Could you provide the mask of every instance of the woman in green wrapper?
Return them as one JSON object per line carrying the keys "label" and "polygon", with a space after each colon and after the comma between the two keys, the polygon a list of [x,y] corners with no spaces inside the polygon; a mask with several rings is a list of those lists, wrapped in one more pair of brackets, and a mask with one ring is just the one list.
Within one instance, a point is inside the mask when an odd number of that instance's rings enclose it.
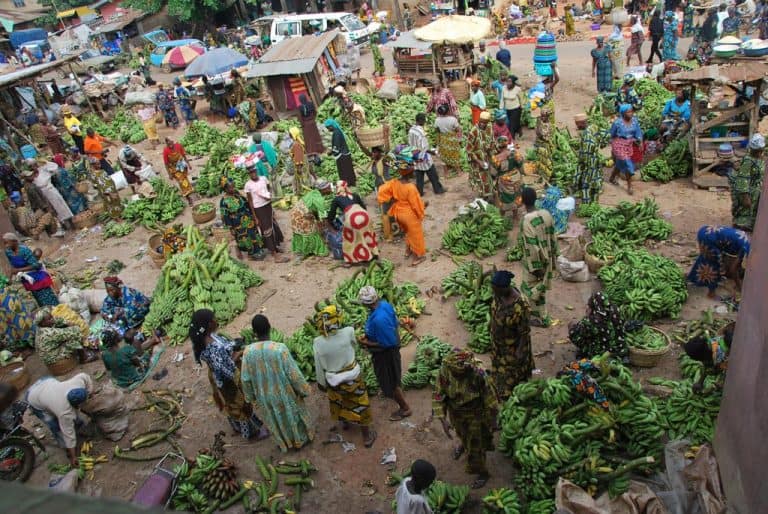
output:
{"label": "woman in green wrapper", "polygon": [[291,211],[291,222],[293,234],[291,243],[293,252],[305,258],[313,255],[326,256],[329,252],[322,235],[323,221],[327,215],[330,199],[326,202],[326,196],[331,193],[331,184],[323,179],[315,183],[315,189],[304,194]]}
{"label": "woman in green wrapper", "polygon": [[83,349],[82,343],[84,338],[80,327],[74,326],[68,326],[63,322],[54,318],[49,308],[45,307],[38,310],[34,319],[36,327],[35,344],[36,351],[43,363],[47,365],[53,364],[62,360],[77,356]]}
{"label": "woman in green wrapper", "polygon": [[482,488],[490,477],[485,460],[485,453],[494,449],[492,432],[495,422],[498,407],[495,390],[489,377],[471,352],[456,349],[444,358],[437,378],[433,401],[433,415],[440,419],[446,436],[452,438],[450,431],[452,425],[460,441],[460,445],[453,450],[453,458],[457,461],[466,451],[467,455],[466,472],[478,475],[471,488]]}
{"label": "woman in green wrapper", "polygon": [[733,226],[749,232],[753,230],[757,214],[765,172],[765,162],[763,155],[765,144],[765,138],[760,134],[754,134],[749,143],[749,153],[744,156],[737,170],[730,178],[730,184],[731,190]]}
{"label": "woman in green wrapper", "polygon": [[242,259],[243,251],[247,253],[249,258],[253,260],[260,260],[264,258],[263,241],[246,199],[237,191],[232,180],[222,176],[222,185],[225,194],[220,201],[220,210],[223,223],[228,227],[237,245],[238,258]]}
{"label": "woman in green wrapper", "polygon": [[98,193],[100,198],[103,202],[104,210],[112,220],[121,218],[122,213],[122,206],[119,194],[115,183],[105,171],[101,169],[100,161],[94,159],[90,159],[90,168],[91,170],[90,179]]}
{"label": "woman in green wrapper", "polygon": [[553,112],[549,104],[541,107],[539,116],[536,127],[536,139],[534,145],[536,152],[537,169],[541,176],[548,179],[552,175],[553,169],[553,163],[552,156],[554,144],[553,138],[554,132],[554,123],[552,119]]}
{"label": "woman in green wrapper", "polygon": [[375,33],[370,35],[370,46],[373,60],[374,70],[374,77],[378,72],[379,76],[383,76],[385,71],[384,59],[378,46],[379,40],[379,35]]}
{"label": "woman in green wrapper", "polygon": [[150,360],[152,356],[152,348],[162,341],[155,335],[148,339],[138,337],[134,329],[127,330],[122,340],[124,344],[120,346],[121,338],[118,332],[109,328],[100,334],[103,346],[102,353],[102,359],[106,370],[110,372],[112,380],[120,388],[130,388],[143,382],[150,368]]}

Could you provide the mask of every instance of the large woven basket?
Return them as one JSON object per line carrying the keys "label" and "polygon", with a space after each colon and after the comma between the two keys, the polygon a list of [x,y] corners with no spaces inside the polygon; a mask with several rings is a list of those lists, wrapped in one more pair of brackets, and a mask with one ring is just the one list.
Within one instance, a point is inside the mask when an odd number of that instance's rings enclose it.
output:
{"label": "large woven basket", "polygon": [[90,188],[90,185],[88,181],[78,181],[75,186],[76,191],[82,194],[84,194],[88,192]]}
{"label": "large woven basket", "polygon": [[105,207],[103,202],[99,201],[88,204],[90,205],[89,206],[89,210],[90,210],[97,215],[102,213],[105,211]]}
{"label": "large woven basket", "polygon": [[645,350],[629,346],[629,357],[630,361],[634,366],[648,368],[654,367],[658,364],[662,357],[669,352],[671,345],[671,341],[668,335],[663,331],[655,327],[649,326],[647,327],[658,332],[664,337],[667,343],[663,349],[657,350]]}
{"label": "large woven basket", "polygon": [[4,366],[0,367],[0,381],[13,385],[17,391],[21,391],[29,382],[29,375],[23,362],[15,362]]}
{"label": "large woven basket", "polygon": [[448,86],[456,101],[468,100],[470,96],[470,88],[469,83],[465,80],[458,80],[450,82]]}
{"label": "large woven basket", "polygon": [[75,368],[78,362],[76,356],[71,356],[67,358],[62,359],[51,364],[46,365],[50,373],[54,376],[60,376],[65,374],[69,372]]}
{"label": "large woven basket", "polygon": [[415,89],[414,85],[410,83],[406,82],[399,82],[398,85],[399,90],[400,94],[405,95],[413,94]]}
{"label": "large woven basket", "polygon": [[84,228],[88,228],[93,226],[97,223],[98,219],[98,214],[90,209],[88,209],[72,217],[72,221],[73,225],[76,230],[80,230]]}
{"label": "large woven basket", "polygon": [[386,146],[385,129],[382,125],[378,127],[363,127],[357,130],[357,136],[360,144],[367,148],[372,148],[378,146]]}
{"label": "large woven basket", "polygon": [[215,226],[215,225],[211,227],[211,236],[214,241],[227,242],[230,240],[231,234],[230,229],[226,226]]}
{"label": "large woven basket", "polygon": [[[148,245],[148,252],[153,262],[157,268],[162,268],[166,260],[163,251],[163,246],[162,242],[163,236],[159,234],[155,234],[149,238]],[[156,250],[160,247],[160,251]]]}
{"label": "large woven basket", "polygon": [[[197,224],[203,224],[208,222],[214,219],[216,215],[216,209],[214,208],[208,212],[202,213],[198,213],[193,207],[192,212],[193,221]],[[205,203],[211,203],[209,202],[202,202]]]}
{"label": "large woven basket", "polygon": [[588,268],[591,273],[596,274],[601,268],[614,262],[615,258],[611,256],[606,259],[601,259],[591,254],[589,250],[593,242],[589,242],[585,247],[585,261],[587,264]]}

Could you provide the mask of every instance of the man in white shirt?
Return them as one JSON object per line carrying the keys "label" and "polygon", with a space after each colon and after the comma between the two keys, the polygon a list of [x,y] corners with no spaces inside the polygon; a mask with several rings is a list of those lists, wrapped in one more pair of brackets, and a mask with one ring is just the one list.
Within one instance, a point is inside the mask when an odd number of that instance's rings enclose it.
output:
{"label": "man in white shirt", "polygon": [[723,20],[729,17],[727,10],[727,3],[721,3],[719,7],[717,17],[718,17],[717,30],[718,36],[722,34],[723,28]]}
{"label": "man in white shirt", "polygon": [[424,460],[418,459],[412,464],[411,471],[411,476],[404,479],[400,485],[396,493],[397,514],[431,514],[433,513],[424,495],[425,492],[436,478],[436,470],[432,464]]}
{"label": "man in white shirt", "polygon": [[416,185],[420,195],[424,196],[424,175],[426,174],[432,185],[434,193],[438,195],[442,194],[446,191],[440,182],[433,160],[431,147],[424,128],[427,116],[423,113],[416,114],[415,123],[410,129],[408,135],[408,144],[419,152],[418,159],[414,164],[414,168],[416,176]]}

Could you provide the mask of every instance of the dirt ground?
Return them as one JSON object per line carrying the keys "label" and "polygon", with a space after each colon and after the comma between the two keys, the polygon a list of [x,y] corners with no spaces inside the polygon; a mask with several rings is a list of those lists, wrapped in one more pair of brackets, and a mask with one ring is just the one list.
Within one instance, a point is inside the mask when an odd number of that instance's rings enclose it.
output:
{"label": "dirt ground", "polygon": [[[454,483],[471,483],[471,477],[451,457],[452,441],[445,439],[438,422],[430,423],[430,390],[407,391],[406,395],[415,414],[405,422],[386,421],[395,404],[381,398],[372,399],[377,440],[372,449],[364,449],[359,431],[344,432],[344,437],[358,446],[355,451],[345,454],[339,444],[324,444],[330,425],[326,396],[315,390],[307,400],[318,430],[314,442],[299,452],[282,456],[272,441],[248,442],[232,434],[225,418],[213,405],[206,373],[194,363],[189,343],[166,350],[159,367],[169,371],[161,381],[149,380],[143,388],[185,389],[184,407],[188,417],[178,435],[188,457],[193,457],[199,448],[209,446],[219,429],[227,432],[228,456],[237,463],[240,479],[260,479],[253,460],[256,454],[268,459],[308,458],[318,467],[314,489],[303,497],[303,513],[390,511],[395,490],[384,485],[388,469],[378,462],[387,448],[396,449],[398,469],[418,458],[426,458],[436,465],[439,479]],[[246,311],[225,328],[228,333],[237,333],[257,312],[267,315],[274,327],[290,335],[313,310],[313,305],[355,269],[329,268],[335,263],[329,258],[314,258],[277,265],[270,260],[249,264],[266,280],[262,286],[251,290]],[[730,223],[728,194],[695,189],[687,178],[664,185],[637,182],[634,196],[628,196],[624,188],[606,184],[600,203],[608,205],[653,196],[675,228],[672,236],[657,249],[688,269],[696,252],[695,233],[703,223]],[[96,228],[68,236],[62,241],[44,241],[47,259],[66,258],[67,264],[55,271],[71,275],[103,266],[118,258],[128,266],[119,275],[131,286],[151,294],[160,271],[141,250],[146,250],[149,233],[141,227],[125,238],[104,241]],[[438,251],[442,233],[460,206],[472,198],[465,176],[444,180],[449,193],[436,197],[427,185],[425,200],[429,201],[425,229],[430,258],[416,269],[406,265],[402,244],[382,244],[381,256],[396,263],[396,281],[415,281],[424,291],[436,285],[456,267],[452,260]],[[548,296],[550,315],[560,322],[550,329],[532,329],[537,376],[551,376],[574,355],[574,348],[567,340],[567,324],[583,316],[586,299],[600,286],[596,280],[585,283],[568,283],[556,278]],[[561,81],[556,91],[556,121],[572,127],[572,116],[588,107],[596,89],[589,74],[591,41],[559,44]],[[135,463],[115,460],[97,467],[95,479],[80,485],[81,493],[129,499],[151,472],[153,462]],[[454,299],[443,303],[436,297],[427,300],[427,312],[417,322],[416,334],[432,334],[456,346],[465,346],[468,335],[455,314]],[[514,472],[509,459],[493,451],[487,455],[492,476],[485,489],[473,493],[473,498],[481,498],[486,489],[509,485]],[[531,85],[532,45],[512,46],[513,70],[526,86]],[[698,317],[700,311],[719,305],[716,301],[707,299],[703,289],[689,288],[690,297],[682,312],[683,320]],[[65,463],[64,451],[50,446],[48,462],[39,461],[30,483],[42,487],[49,481],[47,462]],[[659,368],[638,372],[639,376],[677,376],[677,348],[673,349]],[[131,437],[146,430],[150,414],[136,411],[129,431],[119,445],[126,446]],[[519,263],[506,263],[504,250],[483,261],[483,265],[519,271]],[[162,163],[159,150],[147,148],[145,143],[137,146],[159,171]],[[112,454],[115,443],[97,439],[92,454]],[[35,355],[28,360],[33,381],[46,371]],[[49,445],[52,437],[30,417],[26,420]],[[402,350],[405,367],[412,359],[417,345],[412,343]],[[76,369],[93,374],[104,368],[99,361]],[[291,230],[287,212],[276,211],[282,229]],[[161,129],[161,136],[181,137],[183,128],[176,131]],[[532,144],[533,133],[527,130],[521,145],[526,148]],[[192,222],[189,207],[178,221]],[[661,321],[661,328],[672,328],[676,321]],[[386,51],[387,67],[391,71],[391,55]],[[517,227],[510,234],[510,242],[517,237]],[[362,58],[370,70],[369,53]],[[178,353],[185,356],[181,362],[174,361]],[[466,512],[480,512],[476,504]],[[84,262],[93,256],[98,259],[92,263]],[[131,394],[139,402],[140,392]]]}

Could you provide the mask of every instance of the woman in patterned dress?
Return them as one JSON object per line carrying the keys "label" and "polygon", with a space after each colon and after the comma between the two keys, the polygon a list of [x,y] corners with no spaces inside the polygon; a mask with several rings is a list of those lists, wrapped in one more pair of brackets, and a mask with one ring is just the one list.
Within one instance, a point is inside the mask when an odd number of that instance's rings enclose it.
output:
{"label": "woman in patterned dress", "polygon": [[435,122],[435,127],[437,130],[437,143],[438,153],[448,171],[449,176],[456,176],[461,169],[462,132],[460,124],[457,118],[449,114],[449,109],[447,105],[440,105],[437,109],[437,116]]}
{"label": "woman in patterned dress", "polygon": [[578,322],[572,322],[569,326],[569,337],[571,341],[578,349],[577,358],[590,358],[601,355],[606,352],[610,352],[615,357],[623,359],[628,358],[628,346],[625,339],[624,321],[615,305],[611,304],[603,292],[596,292],[590,298],[587,305],[586,317]]}
{"label": "woman in patterned dress", "polygon": [[75,215],[87,209],[87,202],[85,196],[76,190],[76,181],[70,173],[65,167],[64,155],[60,154],[56,154],[53,159],[58,166],[58,170],[52,173],[52,180],[54,185],[60,193],[74,215]]}
{"label": "woman in patterned dress", "polygon": [[598,93],[608,92],[612,90],[612,83],[613,77],[611,55],[611,49],[605,45],[603,36],[596,37],[596,47],[591,51],[592,63],[592,76],[597,78],[597,89]]}
{"label": "woman in patterned dress", "polygon": [[261,418],[271,433],[280,450],[285,453],[290,449],[299,449],[314,439],[314,430],[310,414],[304,400],[310,393],[310,387],[290,353],[284,344],[272,342],[270,338],[271,325],[264,315],[255,315],[251,323],[256,342],[249,345],[243,351],[241,376],[243,392],[246,400],[258,409]]}
{"label": "woman in patterned dress", "polygon": [[100,198],[102,200],[105,212],[113,219],[119,219],[122,214],[122,205],[118,191],[115,183],[105,171],[101,169],[101,165],[99,161],[94,159],[90,159],[90,179]]}
{"label": "woman in patterned dress", "polygon": [[376,239],[376,232],[371,223],[371,219],[361,198],[357,193],[352,193],[346,181],[340,180],[336,186],[336,195],[331,203],[328,214],[328,221],[337,224],[336,217],[339,212],[343,234],[342,250],[346,268],[354,264],[369,262],[378,256],[379,252]]}
{"label": "woman in patterned dress", "polygon": [[32,279],[31,284],[28,280],[22,279],[23,288],[31,293],[40,307],[59,305],[59,299],[53,289],[53,282],[51,277],[46,271],[42,269],[42,265],[27,246],[20,244],[18,236],[14,233],[7,233],[2,236],[5,247],[5,254],[14,273],[24,273]]}
{"label": "woman in patterned dress", "polygon": [[697,234],[700,254],[688,274],[688,280],[701,287],[708,287],[708,298],[714,298],[717,287],[724,278],[730,278],[734,280],[734,292],[738,293],[741,287],[741,279],[745,261],[750,251],[750,239],[746,232],[730,227],[705,225],[700,228]]}
{"label": "woman in patterned dress", "polygon": [[163,114],[166,127],[178,128],[179,121],[174,100],[172,94],[164,88],[164,84],[157,84],[158,90],[155,96],[156,106]]}
{"label": "woman in patterned dress", "polygon": [[187,199],[191,206],[193,203],[192,196],[194,189],[189,179],[188,173],[192,170],[187,159],[184,147],[179,143],[174,142],[172,139],[167,137],[165,140],[166,145],[163,151],[163,160],[167,171],[170,177],[174,179],[179,185],[181,191],[181,195]]}
{"label": "woman in patterned dress", "polygon": [[220,211],[223,223],[229,228],[231,234],[237,245],[238,258],[242,259],[242,252],[245,251],[251,260],[260,260],[264,258],[263,241],[246,199],[237,191],[232,180],[222,178],[224,194],[220,201]]}
{"label": "woman in patterned dress", "polygon": [[683,31],[682,33],[683,37],[693,37],[695,33],[694,22],[694,8],[692,0],[690,0],[684,3],[683,16]]}
{"label": "woman in patterned dress", "polygon": [[662,54],[664,61],[672,60],[676,61],[681,58],[677,51],[678,39],[678,21],[674,12],[668,10],[665,15],[664,30]]}
{"label": "woman in patterned dress", "polygon": [[765,138],[760,134],[754,134],[750,141],[748,154],[744,156],[736,172],[729,177],[731,191],[733,226],[751,232],[755,224],[764,178],[766,164],[763,155],[765,144]]}
{"label": "woman in patterned dress", "polygon": [[219,410],[225,413],[232,429],[246,439],[254,437],[259,440],[269,437],[269,432],[254,412],[250,403],[246,401],[241,381],[241,359],[242,351],[236,348],[236,343],[217,333],[218,326],[213,311],[201,308],[193,313],[189,334],[193,347],[194,356],[197,363],[205,362],[208,367],[208,377],[212,388],[214,401]]}
{"label": "woman in patterned dress", "polygon": [[489,171],[492,157],[495,153],[495,145],[493,137],[492,129],[490,125],[490,113],[486,112],[480,114],[479,123],[471,127],[467,138],[467,156],[470,163],[469,183],[471,188],[483,197],[490,198],[493,194],[493,186]]}

